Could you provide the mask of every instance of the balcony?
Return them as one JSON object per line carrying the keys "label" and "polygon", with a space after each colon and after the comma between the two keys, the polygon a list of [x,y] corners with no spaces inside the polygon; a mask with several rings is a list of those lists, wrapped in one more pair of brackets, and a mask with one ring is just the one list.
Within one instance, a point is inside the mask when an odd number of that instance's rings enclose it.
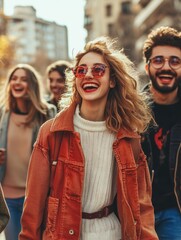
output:
{"label": "balcony", "polygon": [[140,11],[140,12],[135,19],[134,23],[134,27],[136,28],[140,28],[141,26],[142,25],[146,23],[144,22],[146,22],[151,18],[156,15],[157,15],[157,12],[164,7],[166,1],[164,0],[153,0],[148,4],[147,5],[147,6]]}

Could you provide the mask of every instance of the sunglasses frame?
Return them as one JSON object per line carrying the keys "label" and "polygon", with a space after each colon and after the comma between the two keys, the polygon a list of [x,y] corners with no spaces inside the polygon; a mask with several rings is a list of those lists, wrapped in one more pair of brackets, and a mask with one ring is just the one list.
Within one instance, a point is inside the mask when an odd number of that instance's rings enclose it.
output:
{"label": "sunglasses frame", "polygon": [[[90,67],[82,65],[77,66],[71,69],[75,76],[75,77],[80,79],[84,78],[87,73],[89,68],[91,69],[91,73],[93,76],[93,77],[97,79],[102,77],[103,76],[104,76],[106,68],[108,68],[108,66],[104,64],[100,63],[95,64],[93,67]],[[78,68],[82,68],[85,72],[81,74],[78,74],[77,71]],[[96,74],[96,71],[94,71],[96,68],[97,67],[101,69],[98,74],[97,72]]]}
{"label": "sunglasses frame", "polygon": [[[156,56],[152,58],[151,57],[148,61],[148,64],[151,64],[153,68],[157,69],[161,69],[165,64],[165,63],[167,60],[170,67],[171,68],[175,70],[179,69],[181,66],[181,59],[179,57],[175,56],[171,56],[168,58],[166,58],[162,56]],[[155,65],[152,61],[157,58],[158,58],[159,58],[163,60],[162,65],[161,62],[159,67],[155,67]],[[179,63],[177,67],[176,65],[176,69],[175,67],[171,65],[171,61],[173,58],[177,58],[180,62],[180,65]]]}

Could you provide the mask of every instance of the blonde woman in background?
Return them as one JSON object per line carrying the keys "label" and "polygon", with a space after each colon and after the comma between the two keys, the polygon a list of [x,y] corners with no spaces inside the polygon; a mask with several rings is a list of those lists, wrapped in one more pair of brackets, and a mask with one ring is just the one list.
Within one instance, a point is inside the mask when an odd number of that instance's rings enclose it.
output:
{"label": "blonde woman in background", "polygon": [[17,240],[21,228],[20,223],[25,193],[26,179],[30,156],[39,128],[43,122],[53,117],[56,113],[56,108],[52,105],[48,104],[42,99],[40,77],[36,70],[32,66],[25,64],[19,64],[11,70],[7,79],[5,86],[0,95],[0,123],[1,121],[0,130],[0,179],[6,200],[10,213],[10,220],[5,230],[6,240]]}

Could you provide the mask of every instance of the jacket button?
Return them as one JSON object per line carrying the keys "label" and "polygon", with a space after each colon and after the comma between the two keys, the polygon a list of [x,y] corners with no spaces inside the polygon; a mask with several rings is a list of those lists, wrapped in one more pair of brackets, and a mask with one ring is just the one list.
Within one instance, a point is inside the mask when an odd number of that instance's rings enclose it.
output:
{"label": "jacket button", "polygon": [[74,235],[74,230],[72,229],[70,229],[69,232],[70,235]]}

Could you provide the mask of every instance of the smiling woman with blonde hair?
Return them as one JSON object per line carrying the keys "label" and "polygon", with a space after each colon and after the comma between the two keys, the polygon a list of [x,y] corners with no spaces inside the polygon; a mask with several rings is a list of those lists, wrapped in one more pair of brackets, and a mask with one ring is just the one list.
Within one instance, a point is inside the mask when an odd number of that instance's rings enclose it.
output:
{"label": "smiling woman with blonde hair", "polygon": [[56,112],[56,108],[52,105],[48,105],[43,99],[41,93],[42,89],[38,73],[32,66],[25,64],[20,64],[11,69],[4,88],[1,93],[0,106],[0,179],[8,207],[10,211],[10,220],[5,230],[6,240],[17,240],[21,228],[20,223],[20,219],[22,211],[25,193],[26,182],[26,178],[30,155],[40,126],[44,122],[54,116]]}
{"label": "smiling woman with blonde hair", "polygon": [[150,112],[143,95],[138,92],[136,78],[136,72],[131,62],[123,53],[113,47],[111,39],[101,38],[87,43],[83,51],[77,54],[72,72],[67,73],[67,81],[73,83],[73,94],[69,105],[57,115],[54,119],[47,122],[41,127],[31,158],[28,175],[26,197],[22,219],[22,229],[19,240],[48,240],[52,239],[67,240],[121,240],[158,240],[154,227],[154,214],[151,202],[151,182],[145,156],[140,145],[140,133],[146,128],[151,118]]}

